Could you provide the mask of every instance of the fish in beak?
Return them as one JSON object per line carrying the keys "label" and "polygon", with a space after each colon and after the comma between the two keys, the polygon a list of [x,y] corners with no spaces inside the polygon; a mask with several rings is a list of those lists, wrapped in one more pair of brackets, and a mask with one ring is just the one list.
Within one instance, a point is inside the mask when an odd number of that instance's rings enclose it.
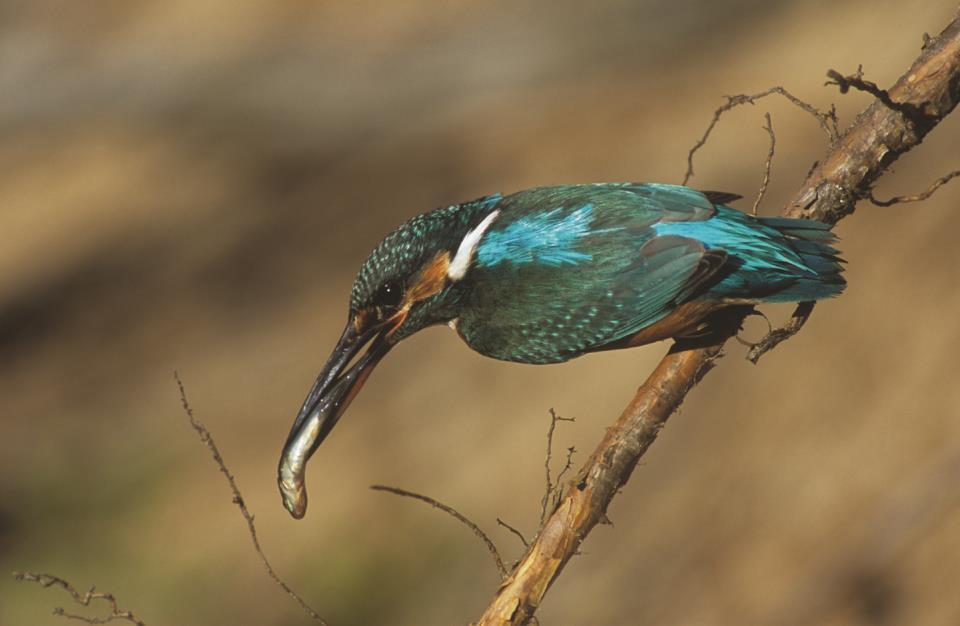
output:
{"label": "fish in beak", "polygon": [[[394,319],[366,324],[367,316],[354,316],[348,322],[347,326],[323,369],[310,390],[295,420],[283,449],[278,469],[278,482],[284,506],[296,520],[305,516],[307,502],[305,483],[306,463],[332,429],[378,363],[394,344],[392,333],[403,321]],[[346,368],[367,343],[369,348],[350,368]]]}

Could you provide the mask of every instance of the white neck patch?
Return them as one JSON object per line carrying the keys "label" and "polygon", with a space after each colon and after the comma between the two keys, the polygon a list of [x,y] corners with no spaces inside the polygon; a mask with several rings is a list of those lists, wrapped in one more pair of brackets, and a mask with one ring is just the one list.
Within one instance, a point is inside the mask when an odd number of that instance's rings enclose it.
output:
{"label": "white neck patch", "polygon": [[454,281],[459,281],[465,276],[469,268],[481,239],[485,232],[500,213],[499,208],[488,214],[477,226],[466,234],[460,244],[454,257],[450,263],[447,272],[448,277]]}

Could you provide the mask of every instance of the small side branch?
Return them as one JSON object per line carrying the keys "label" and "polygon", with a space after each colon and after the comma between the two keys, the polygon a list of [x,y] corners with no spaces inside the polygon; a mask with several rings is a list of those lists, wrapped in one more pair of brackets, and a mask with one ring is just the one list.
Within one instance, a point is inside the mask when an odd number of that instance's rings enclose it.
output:
{"label": "small side branch", "polygon": [[233,503],[237,505],[247,525],[253,546],[263,565],[267,574],[282,590],[301,606],[310,618],[321,625],[326,626],[326,622],[322,618],[312,607],[284,581],[276,573],[261,547],[254,522],[254,517],[247,507],[234,477],[227,467],[209,430],[195,417],[192,409],[188,402],[184,386],[178,374],[174,372],[174,377],[179,388],[181,403],[191,425],[198,435],[201,441],[209,450],[221,473],[225,476],[233,496]]}
{"label": "small side branch", "polygon": [[766,90],[750,95],[743,94],[725,97],[727,101],[715,110],[712,118],[703,134],[689,151],[687,158],[687,169],[681,184],[686,185],[694,174],[693,160],[695,153],[705,145],[722,115],[732,109],[745,104],[755,104],[756,101],[774,94],[780,95],[788,100],[793,104],[814,117],[827,136],[831,146],[839,139],[838,120],[834,109],[824,112],[810,104],[798,98],[781,86],[775,86]]}
{"label": "small side branch", "polygon": [[756,364],[762,356],[799,332],[805,324],[813,310],[815,302],[799,302],[789,321],[781,327],[771,330],[759,341],[751,346],[746,358]]}
{"label": "small side branch", "polygon": [[[558,488],[560,475],[555,483],[553,482],[551,470],[553,439],[557,423],[563,421],[573,422],[576,418],[567,418],[558,416],[552,407],[549,411],[551,419],[547,434],[546,451],[544,464],[545,470],[545,491],[541,503],[541,511],[540,522],[541,526],[548,513],[551,498]],[[571,448],[567,458],[567,467],[562,470],[561,474],[567,470],[571,462],[573,451]]]}
{"label": "small side branch", "polygon": [[764,128],[768,133],[770,140],[770,146],[766,158],[764,168],[764,176],[756,199],[752,208],[752,215],[757,216],[759,206],[767,190],[771,175],[772,161],[775,153],[776,137],[772,127],[772,121],[769,111],[765,115],[765,124]]}
{"label": "small side branch", "polygon": [[914,195],[898,196],[885,200],[876,199],[871,191],[869,195],[869,200],[875,205],[883,207],[888,207],[896,204],[922,201],[927,199],[931,196],[942,186],[954,178],[960,176],[960,170],[956,170],[940,178],[924,191]]}
{"label": "small side branch", "polygon": [[[506,578],[508,572],[496,546],[488,536],[479,526],[455,509],[428,496],[405,490],[400,488],[382,485],[372,485],[370,489],[389,493],[400,496],[419,500],[450,515],[469,528],[485,545],[493,558],[502,578]],[[497,520],[502,525],[507,525]]]}
{"label": "small side branch", "polygon": [[60,607],[54,609],[53,614],[69,619],[85,622],[89,624],[103,624],[118,620],[124,620],[139,626],[147,626],[131,612],[120,608],[117,600],[111,593],[97,592],[94,587],[85,593],[80,593],[71,583],[59,577],[47,574],[41,574],[26,572],[13,572],[14,580],[22,581],[35,582],[46,588],[57,586],[66,590],[77,604],[87,607],[95,600],[102,601],[108,604],[111,612],[107,616],[98,618],[85,616],[69,613]]}
{"label": "small side branch", "polygon": [[498,524],[516,536],[520,540],[522,544],[525,549],[529,548],[529,543],[523,534],[517,529],[500,518],[498,517],[496,520]]}
{"label": "small side branch", "polygon": [[856,90],[871,94],[885,106],[902,114],[909,119],[916,119],[920,121],[922,117],[920,109],[908,103],[896,102],[892,99],[888,91],[880,88],[876,83],[863,79],[864,75],[862,65],[858,65],[858,69],[854,74],[844,75],[833,69],[828,70],[827,74],[828,80],[824,85],[836,85],[842,94],[846,94],[852,88]]}

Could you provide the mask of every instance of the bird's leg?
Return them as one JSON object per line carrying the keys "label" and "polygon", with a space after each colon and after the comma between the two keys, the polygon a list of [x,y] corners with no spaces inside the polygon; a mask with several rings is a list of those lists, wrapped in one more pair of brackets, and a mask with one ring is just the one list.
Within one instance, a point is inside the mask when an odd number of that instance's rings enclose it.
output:
{"label": "bird's leg", "polygon": [[748,316],[756,313],[753,305],[746,304],[722,307],[704,318],[695,333],[673,338],[675,342],[670,351],[674,352],[720,344],[736,334],[742,329],[743,322]]}

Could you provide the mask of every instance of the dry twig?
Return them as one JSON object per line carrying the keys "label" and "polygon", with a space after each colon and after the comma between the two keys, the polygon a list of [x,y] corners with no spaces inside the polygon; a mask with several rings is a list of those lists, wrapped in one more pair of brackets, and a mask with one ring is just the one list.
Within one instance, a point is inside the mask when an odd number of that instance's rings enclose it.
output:
{"label": "dry twig", "polygon": [[227,467],[209,430],[195,417],[192,409],[188,402],[184,386],[178,374],[174,372],[174,377],[178,386],[182,405],[191,425],[198,435],[201,441],[209,450],[221,473],[225,476],[233,495],[233,501],[238,507],[247,525],[253,546],[263,565],[269,577],[285,592],[300,605],[303,610],[316,622],[325,626],[327,622],[311,607],[284,581],[277,575],[260,545],[253,517],[247,507],[234,477]]}
{"label": "dry twig", "polygon": [[[509,578],[502,585],[475,626],[523,625],[531,619],[549,587],[595,525],[603,518],[605,511],[663,425],[721,353],[724,335],[713,345],[682,350],[675,345],[639,389],[633,399],[565,491],[560,504],[545,521],[541,531]],[[960,98],[960,20],[960,15],[936,38],[931,40],[910,68],[888,92],[891,99],[923,111],[925,124],[918,124],[878,101],[870,105],[807,175],[806,180],[781,213],[788,217],[801,217],[835,223],[853,211],[857,198],[866,197],[872,184],[900,155],[917,146],[931,129],[955,108]],[[711,130],[722,111],[717,111],[707,133]],[[688,174],[692,175],[692,150],[688,162]],[[736,326],[725,334],[734,335]]]}
{"label": "dry twig", "polygon": [[888,207],[895,204],[922,201],[927,199],[935,193],[940,187],[956,177],[960,176],[960,170],[955,170],[940,178],[924,191],[915,195],[899,196],[894,197],[887,200],[879,200],[875,198],[871,190],[868,197],[871,202],[875,205],[883,207]]}
{"label": "dry twig", "polygon": [[772,329],[757,343],[751,345],[746,358],[756,364],[762,356],[799,332],[807,321],[815,306],[815,302],[799,302],[796,307],[789,321],[779,328]]}
{"label": "dry twig", "polygon": [[756,199],[753,205],[751,215],[757,216],[759,206],[767,190],[770,180],[771,174],[772,160],[774,156],[776,143],[776,137],[772,127],[772,120],[768,111],[765,115],[765,124],[764,128],[768,133],[770,140],[770,146],[766,158],[764,168],[764,176]]}
{"label": "dry twig", "polygon": [[[573,456],[576,452],[576,448],[573,446],[567,447],[567,453],[564,466],[558,474],[555,480],[557,488],[561,485],[563,476],[572,468],[573,462]],[[555,487],[554,491],[555,495],[558,491]]]}
{"label": "dry twig", "polygon": [[58,586],[66,590],[72,597],[75,602],[87,608],[93,600],[100,600],[109,604],[111,611],[109,615],[99,618],[93,618],[66,612],[62,607],[55,608],[53,614],[67,618],[85,622],[89,624],[103,624],[117,620],[124,620],[139,626],[146,626],[144,622],[135,616],[131,611],[120,609],[117,599],[110,593],[96,591],[94,587],[85,593],[81,594],[67,581],[56,576],[26,572],[13,572],[14,580],[35,582],[46,588],[53,586]]}
{"label": "dry twig", "polygon": [[891,110],[897,111],[909,117],[913,117],[918,113],[918,109],[908,103],[894,102],[888,91],[881,89],[876,83],[864,79],[863,66],[859,64],[856,73],[848,75],[844,75],[830,68],[827,73],[828,80],[824,85],[837,85],[842,95],[846,94],[851,88],[871,94]]}
{"label": "dry twig", "polygon": [[503,578],[507,576],[508,572],[495,545],[485,532],[475,523],[455,509],[428,496],[405,490],[400,488],[382,485],[372,485],[370,489],[389,493],[422,501],[450,515],[465,525],[483,542],[494,559],[495,563]]}
{"label": "dry twig", "polygon": [[839,138],[838,121],[833,107],[826,113],[821,111],[812,105],[796,97],[781,86],[776,86],[749,96],[744,94],[724,97],[728,101],[716,109],[711,120],[703,134],[689,151],[687,158],[687,169],[681,184],[686,185],[694,174],[693,160],[695,153],[705,145],[722,115],[732,109],[745,104],[754,104],[758,100],[774,94],[779,94],[804,111],[813,116],[826,134],[832,147]]}
{"label": "dry twig", "polygon": [[[556,484],[552,481],[551,464],[552,458],[553,438],[556,426],[558,422],[563,421],[574,422],[576,418],[567,418],[558,416],[552,407],[549,411],[551,419],[547,434],[546,453],[544,464],[545,468],[545,478],[546,482],[545,491],[541,503],[541,513],[540,522],[541,526],[548,513],[548,508],[551,497],[559,486],[559,479]],[[573,453],[568,454],[568,467]],[[565,472],[567,468],[563,470]]]}
{"label": "dry twig", "polygon": [[529,547],[529,543],[523,534],[517,529],[500,518],[498,517],[496,520],[498,524],[506,529],[513,534],[518,537],[522,544],[525,549]]}

